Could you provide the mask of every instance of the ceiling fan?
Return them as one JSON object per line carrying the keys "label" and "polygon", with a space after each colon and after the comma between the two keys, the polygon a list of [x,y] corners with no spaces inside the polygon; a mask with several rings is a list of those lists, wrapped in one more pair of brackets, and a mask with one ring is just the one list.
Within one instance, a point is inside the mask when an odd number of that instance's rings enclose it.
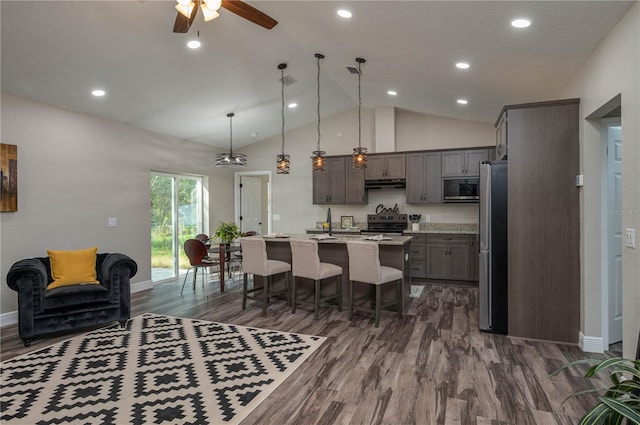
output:
{"label": "ceiling fan", "polygon": [[278,22],[269,16],[241,0],[177,0],[177,5],[175,6],[178,11],[173,30],[174,33],[186,33],[190,28],[196,16],[199,9],[201,8],[205,21],[213,20],[219,16],[218,9],[222,7],[235,14],[267,29],[272,29]]}

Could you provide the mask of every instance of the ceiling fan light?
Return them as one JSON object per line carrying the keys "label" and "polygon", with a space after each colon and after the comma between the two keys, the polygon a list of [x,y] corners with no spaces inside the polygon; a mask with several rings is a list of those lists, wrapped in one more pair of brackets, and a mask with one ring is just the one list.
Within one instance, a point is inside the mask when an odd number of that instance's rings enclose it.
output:
{"label": "ceiling fan light", "polygon": [[216,10],[212,10],[208,8],[205,4],[202,4],[201,7],[203,15],[205,21],[210,21],[220,16],[218,12]]}
{"label": "ceiling fan light", "polygon": [[212,11],[216,11],[220,8],[222,4],[222,0],[204,0],[202,4],[203,8],[206,8]]}
{"label": "ceiling fan light", "polygon": [[181,14],[188,18],[190,18],[191,14],[192,13],[195,6],[195,3],[191,1],[185,5],[179,2],[175,7]]}

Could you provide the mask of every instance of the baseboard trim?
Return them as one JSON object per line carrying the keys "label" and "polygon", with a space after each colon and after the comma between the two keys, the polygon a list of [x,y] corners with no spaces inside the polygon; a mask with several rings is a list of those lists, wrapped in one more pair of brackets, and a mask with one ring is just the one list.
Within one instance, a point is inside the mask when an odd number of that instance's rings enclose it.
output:
{"label": "baseboard trim", "polygon": [[[9,312],[0,314],[0,327],[2,327],[18,323],[18,314],[17,310]],[[147,281],[139,282],[131,284],[130,287],[131,293],[134,293],[154,288],[153,287],[153,282],[150,280]]]}
{"label": "baseboard trim", "polygon": [[603,338],[601,337],[587,336],[580,332],[579,335],[579,345],[583,352],[596,353],[604,353],[605,350]]}

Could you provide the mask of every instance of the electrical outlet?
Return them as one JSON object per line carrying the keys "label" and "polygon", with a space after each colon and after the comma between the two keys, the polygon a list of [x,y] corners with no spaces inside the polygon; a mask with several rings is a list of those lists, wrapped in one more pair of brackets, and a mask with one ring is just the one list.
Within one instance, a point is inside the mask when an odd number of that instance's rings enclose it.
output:
{"label": "electrical outlet", "polygon": [[430,221],[431,223],[431,217],[432,216],[428,215],[423,216],[425,217],[425,222],[429,223]]}
{"label": "electrical outlet", "polygon": [[630,248],[634,248],[636,247],[635,242],[635,229],[627,228],[626,231],[626,238],[625,245]]}
{"label": "electrical outlet", "polygon": [[272,218],[274,222],[275,221],[280,221],[281,218],[279,214],[273,214]]}
{"label": "electrical outlet", "polygon": [[116,227],[117,225],[117,219],[115,218],[108,218],[108,224],[107,222],[108,227]]}

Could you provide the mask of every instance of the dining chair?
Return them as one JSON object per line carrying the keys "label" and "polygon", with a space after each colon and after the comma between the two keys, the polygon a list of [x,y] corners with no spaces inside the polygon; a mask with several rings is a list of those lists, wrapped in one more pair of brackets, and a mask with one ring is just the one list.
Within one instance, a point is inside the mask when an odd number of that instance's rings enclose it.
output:
{"label": "dining chair", "polygon": [[210,239],[208,235],[204,234],[197,234],[194,239],[196,239],[202,242],[206,242]]}
{"label": "dining chair", "polygon": [[[207,249],[202,241],[195,239],[187,239],[184,244],[184,250],[190,262],[190,266],[185,275],[181,292],[183,292],[187,277],[190,270],[194,268],[193,279],[193,289],[194,291],[196,282],[198,269],[202,268],[206,269],[210,267],[219,266],[219,260],[207,257]],[[205,275],[203,272],[203,286],[204,288]]]}
{"label": "dining chair", "polygon": [[[380,309],[386,307],[397,305],[398,317],[402,319],[402,295],[403,271],[395,268],[380,265],[379,252],[379,247],[376,242],[360,241],[348,241],[347,246],[349,261],[349,320],[353,319],[353,311],[356,309],[362,311],[374,311],[375,317],[375,327],[379,327]],[[367,294],[354,299],[354,283],[357,282],[375,286],[375,293],[374,310],[363,306],[367,303],[356,304],[357,301],[367,300],[371,302],[371,296]],[[383,285],[392,282],[396,282],[396,300],[382,300],[381,291]]]}
{"label": "dining chair", "polygon": [[[310,292],[303,291],[303,294],[313,294],[314,301],[311,303],[314,307],[314,319],[317,320],[319,313],[319,303],[335,299],[338,306],[338,310],[342,312],[342,267],[329,263],[321,262],[319,257],[318,248],[318,243],[313,240],[291,240],[290,244],[292,256],[292,270],[291,311],[295,314],[297,298],[296,278],[302,278],[309,279],[314,281],[314,290]],[[321,292],[321,282],[331,278],[335,278],[335,292],[322,296]],[[300,300],[302,303],[307,301]]]}
{"label": "dining chair", "polygon": [[[289,284],[291,271],[291,265],[283,261],[268,259],[265,239],[257,237],[242,237],[240,241],[242,253],[243,291],[242,309],[245,310],[247,299],[255,300],[262,303],[263,314],[265,316],[270,296],[286,294],[288,303],[290,300],[290,288]],[[285,274],[285,289],[277,291],[272,288],[273,283],[272,277],[279,274]],[[248,289],[248,274],[254,275],[254,284],[251,290]],[[255,287],[255,276],[262,276],[262,287]],[[256,291],[262,291],[262,297],[252,296],[247,295]]]}

